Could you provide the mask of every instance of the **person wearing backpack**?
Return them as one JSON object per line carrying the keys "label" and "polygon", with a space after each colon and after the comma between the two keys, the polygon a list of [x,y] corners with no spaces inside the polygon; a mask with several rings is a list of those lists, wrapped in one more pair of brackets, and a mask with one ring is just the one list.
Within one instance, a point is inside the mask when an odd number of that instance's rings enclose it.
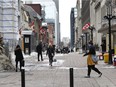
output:
{"label": "person wearing backpack", "polygon": [[86,78],[90,78],[91,70],[93,70],[99,74],[99,78],[100,76],[101,78],[102,74],[95,66],[97,63],[98,62],[94,62],[92,59],[92,55],[96,55],[95,47],[94,46],[92,41],[90,41],[89,44],[89,52],[86,53],[82,56],[87,56],[88,55],[87,59],[87,63],[88,71],[87,76],[84,77]]}

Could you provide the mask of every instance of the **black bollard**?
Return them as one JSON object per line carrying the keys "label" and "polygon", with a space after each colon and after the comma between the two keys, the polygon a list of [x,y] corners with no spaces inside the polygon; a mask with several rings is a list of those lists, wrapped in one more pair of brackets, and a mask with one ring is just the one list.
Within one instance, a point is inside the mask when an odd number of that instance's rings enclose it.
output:
{"label": "black bollard", "polygon": [[25,87],[25,72],[24,65],[24,61],[22,61],[21,74],[21,87]]}
{"label": "black bollard", "polygon": [[73,76],[73,68],[70,68],[70,87],[74,87]]}
{"label": "black bollard", "polygon": [[25,62],[26,61],[22,60],[21,65],[21,67],[24,67],[25,66]]}

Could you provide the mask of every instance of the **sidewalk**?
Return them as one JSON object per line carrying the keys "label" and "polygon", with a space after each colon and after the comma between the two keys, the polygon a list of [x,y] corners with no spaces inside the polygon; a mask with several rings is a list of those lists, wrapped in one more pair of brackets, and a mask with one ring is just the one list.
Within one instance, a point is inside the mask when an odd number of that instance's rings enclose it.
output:
{"label": "sidewalk", "polygon": [[[85,75],[86,77],[87,72],[86,61],[86,57],[82,57],[83,54],[80,54],[76,52],[77,53],[63,54],[56,54],[56,56],[57,62],[54,62],[53,66],[51,68],[48,63],[48,59],[44,54],[44,61],[42,62],[43,61],[38,62],[37,59],[37,58],[34,54],[33,58],[32,56],[27,56],[29,57],[25,58],[26,65],[25,80],[25,87],[70,87],[69,74],[69,69],[71,66],[74,70],[74,87],[116,87],[116,78],[115,71],[116,73],[116,68],[112,65],[105,64],[103,60],[99,61],[99,64],[95,66],[103,73],[102,77],[98,78],[98,74],[96,72],[92,71],[91,74],[91,78],[84,78]],[[0,72],[0,87],[21,87],[21,73],[19,72],[15,72],[15,71],[13,72]]]}

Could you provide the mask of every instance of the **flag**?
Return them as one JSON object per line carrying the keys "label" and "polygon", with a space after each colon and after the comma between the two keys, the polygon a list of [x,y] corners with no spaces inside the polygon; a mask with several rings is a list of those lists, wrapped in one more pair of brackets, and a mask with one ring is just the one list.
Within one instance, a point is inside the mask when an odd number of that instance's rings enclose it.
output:
{"label": "flag", "polygon": [[34,21],[33,20],[30,24],[29,22],[29,26],[32,27],[34,25]]}
{"label": "flag", "polygon": [[40,33],[45,35],[46,33],[46,32],[41,26],[40,28]]}
{"label": "flag", "polygon": [[82,29],[83,30],[85,30],[89,28],[90,27],[90,23],[85,24]]}

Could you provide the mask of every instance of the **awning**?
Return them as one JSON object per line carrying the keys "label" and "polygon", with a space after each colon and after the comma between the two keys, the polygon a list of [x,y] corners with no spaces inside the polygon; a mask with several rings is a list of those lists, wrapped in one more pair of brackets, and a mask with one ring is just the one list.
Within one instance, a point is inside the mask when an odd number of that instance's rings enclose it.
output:
{"label": "awning", "polygon": [[23,30],[22,33],[22,35],[32,35],[33,31],[31,30]]}
{"label": "awning", "polygon": [[[109,31],[109,26],[104,26],[106,27],[101,27],[98,31],[98,33],[108,33]],[[116,24],[115,24],[111,26],[111,32],[116,32]]]}

